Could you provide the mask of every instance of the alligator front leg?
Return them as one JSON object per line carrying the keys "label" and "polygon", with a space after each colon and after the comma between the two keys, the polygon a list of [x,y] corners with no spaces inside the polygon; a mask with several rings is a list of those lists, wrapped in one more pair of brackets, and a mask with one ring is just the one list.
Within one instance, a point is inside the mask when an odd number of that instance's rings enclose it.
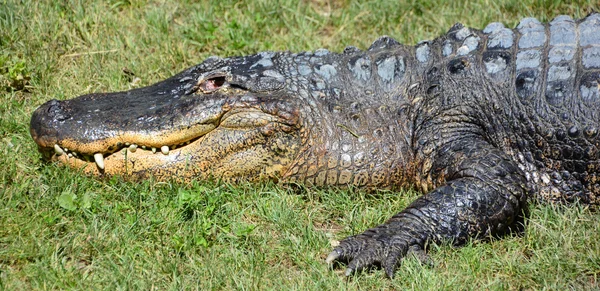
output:
{"label": "alligator front leg", "polygon": [[330,253],[327,259],[328,264],[337,260],[349,262],[345,275],[349,275],[371,265],[380,264],[389,277],[393,277],[395,269],[408,253],[414,252],[422,258],[424,254],[424,247],[429,242],[449,241],[456,245],[464,244],[468,239],[502,235],[517,227],[522,220],[526,206],[526,194],[524,174],[506,154],[482,141],[467,141],[463,140],[442,148],[438,153],[433,169],[441,169],[438,174],[447,175],[446,184],[417,199],[403,211],[397,214],[384,224],[370,229],[361,234],[346,238]]}

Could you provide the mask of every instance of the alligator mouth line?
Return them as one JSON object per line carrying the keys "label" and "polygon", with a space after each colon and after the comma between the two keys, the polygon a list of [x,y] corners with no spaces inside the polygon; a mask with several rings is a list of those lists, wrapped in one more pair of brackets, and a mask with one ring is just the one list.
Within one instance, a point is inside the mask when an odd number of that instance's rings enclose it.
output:
{"label": "alligator mouth line", "polygon": [[164,145],[158,148],[156,147],[136,144],[127,142],[123,143],[117,143],[116,150],[104,153],[96,153],[92,155],[79,152],[54,144],[53,148],[55,157],[61,159],[58,157],[65,157],[68,159],[77,159],[83,162],[89,163],[94,162],[100,170],[105,170],[105,159],[108,158],[114,154],[120,152],[130,154],[135,154],[141,151],[146,155],[150,154],[161,154],[167,156],[174,151],[182,148],[200,139],[203,135],[176,145]]}
{"label": "alligator mouth line", "polygon": [[[140,134],[133,132],[124,132],[112,135],[112,137],[90,142],[78,142],[72,139],[64,139],[60,140],[42,139],[40,150],[46,159],[52,161],[57,161],[70,166],[78,168],[85,167],[85,171],[100,174],[113,174],[121,172],[145,170],[198,157],[201,152],[211,151],[211,144],[214,145],[215,137],[209,137],[211,132],[221,132],[231,130],[241,132],[254,132],[261,135],[270,135],[274,128],[281,128],[285,131],[291,130],[290,126],[280,118],[253,108],[238,108],[225,110],[211,118],[192,126],[187,126],[171,132],[157,132]],[[242,142],[239,146],[249,146]],[[95,167],[89,167],[95,163]]]}
{"label": "alligator mouth line", "polygon": [[[88,166],[94,163],[96,167],[92,168],[86,168],[86,171],[97,171],[98,174],[102,174],[107,170],[111,172],[116,169],[124,167],[123,161],[143,161],[147,164],[153,160],[156,165],[162,164],[158,161],[167,162],[177,159],[180,153],[193,151],[185,149],[196,143],[200,147],[201,139],[218,127],[221,118],[207,122],[173,133],[163,134],[157,133],[140,135],[135,133],[123,133],[110,138],[89,143],[81,143],[70,139],[58,140],[41,147],[41,151],[47,160],[56,161],[79,168]],[[170,145],[166,140],[174,141]]]}

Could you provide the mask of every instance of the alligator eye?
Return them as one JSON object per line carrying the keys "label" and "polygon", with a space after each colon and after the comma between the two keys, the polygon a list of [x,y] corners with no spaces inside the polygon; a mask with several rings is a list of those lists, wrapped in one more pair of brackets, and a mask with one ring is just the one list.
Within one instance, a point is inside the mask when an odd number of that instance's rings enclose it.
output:
{"label": "alligator eye", "polygon": [[210,78],[203,81],[199,84],[199,89],[205,93],[208,93],[213,92],[219,89],[220,88],[225,84],[226,80],[224,76],[216,76],[211,78]]}

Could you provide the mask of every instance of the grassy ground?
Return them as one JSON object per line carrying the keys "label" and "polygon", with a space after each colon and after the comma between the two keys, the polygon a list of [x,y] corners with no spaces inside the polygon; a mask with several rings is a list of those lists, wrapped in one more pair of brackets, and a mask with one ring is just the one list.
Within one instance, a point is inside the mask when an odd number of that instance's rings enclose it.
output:
{"label": "grassy ground", "polygon": [[199,4],[194,1],[32,1],[0,0],[0,239],[0,289],[13,290],[50,289],[203,289],[422,289],[600,289],[600,214],[584,207],[534,206],[525,235],[486,243],[474,243],[462,248],[435,246],[431,253],[436,265],[429,269],[412,260],[405,261],[394,280],[387,280],[381,270],[372,270],[346,280],[341,269],[329,269],[324,262],[332,241],[376,225],[401,209],[419,194],[410,192],[365,194],[357,191],[289,189],[268,185],[226,185],[210,182],[185,184],[152,182],[134,183],[114,179],[103,182],[54,165],[43,164],[28,132],[28,120],[34,108],[50,98],[65,99],[89,92],[123,90],[134,86],[132,72],[144,86],[169,76],[212,55],[223,56],[245,54],[263,50],[308,50],[323,47],[340,52],[346,44],[365,48],[380,34],[392,35],[404,44],[438,36],[458,21],[479,28],[494,20],[514,26],[521,17],[534,16],[546,21],[561,13],[581,17],[593,9],[600,10],[596,0],[571,3],[534,0],[453,2],[415,1],[399,4],[394,1],[255,1],[251,2],[221,1],[216,4]]}

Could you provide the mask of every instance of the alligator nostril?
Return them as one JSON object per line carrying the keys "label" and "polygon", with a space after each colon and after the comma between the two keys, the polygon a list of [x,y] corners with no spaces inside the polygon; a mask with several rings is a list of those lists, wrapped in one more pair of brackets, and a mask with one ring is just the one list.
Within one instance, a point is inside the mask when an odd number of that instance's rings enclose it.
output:
{"label": "alligator nostril", "polygon": [[50,113],[51,113],[59,109],[59,104],[60,104],[58,100],[53,99],[53,100],[47,102],[46,107],[47,105],[47,112]]}
{"label": "alligator nostril", "polygon": [[46,111],[48,115],[52,120],[61,121],[68,119],[68,117],[63,114],[63,109],[61,105],[61,102],[55,99],[52,99],[46,103],[47,108]]}

